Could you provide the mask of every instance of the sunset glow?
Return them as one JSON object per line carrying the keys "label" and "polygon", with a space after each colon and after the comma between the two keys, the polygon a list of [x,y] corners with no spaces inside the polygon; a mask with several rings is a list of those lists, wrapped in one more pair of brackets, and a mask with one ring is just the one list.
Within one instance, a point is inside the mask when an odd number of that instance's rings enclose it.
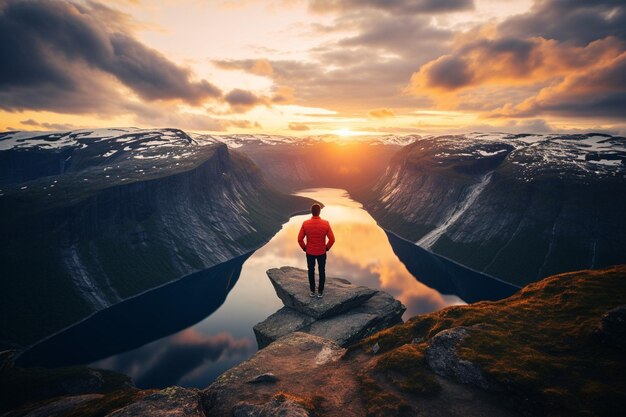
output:
{"label": "sunset glow", "polygon": [[54,1],[6,0],[0,6],[0,36],[7,68],[0,71],[0,130],[61,130],[109,126],[174,127],[190,131],[222,133],[269,133],[295,135],[335,134],[344,137],[362,134],[451,133],[471,131],[558,132],[596,131],[626,134],[626,86],[622,77],[626,70],[626,5],[615,2],[468,0],[439,1],[433,0],[362,1],[340,0],[274,0],[261,2],[248,0],[115,1],[65,0]]}

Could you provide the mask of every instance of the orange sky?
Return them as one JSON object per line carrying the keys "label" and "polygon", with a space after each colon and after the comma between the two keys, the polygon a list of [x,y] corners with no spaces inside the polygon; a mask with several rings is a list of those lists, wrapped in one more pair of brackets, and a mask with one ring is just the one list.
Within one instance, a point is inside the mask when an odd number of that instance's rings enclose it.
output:
{"label": "orange sky", "polygon": [[595,1],[413,0],[178,0],[174,1],[118,0],[109,2],[77,1],[4,0],[0,5],[0,48],[9,66],[0,70],[0,129],[51,130],[109,126],[176,127],[191,131],[223,133],[269,133],[301,135],[335,133],[346,135],[392,133],[435,134],[494,130],[514,132],[593,131],[626,134],[626,4],[612,0]]}

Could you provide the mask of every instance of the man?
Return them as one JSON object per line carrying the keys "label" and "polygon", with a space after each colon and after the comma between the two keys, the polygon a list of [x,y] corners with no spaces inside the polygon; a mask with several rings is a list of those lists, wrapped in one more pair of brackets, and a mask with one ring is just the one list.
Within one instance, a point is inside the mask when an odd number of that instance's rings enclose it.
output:
{"label": "man", "polygon": [[[298,242],[300,246],[306,253],[310,291],[310,297],[316,297],[315,284],[315,262],[317,261],[319,272],[319,284],[317,294],[317,298],[322,298],[324,289],[325,277],[326,252],[330,250],[336,240],[331,228],[329,222],[320,218],[321,205],[315,203],[311,208],[312,217],[308,220],[304,221],[300,230],[298,237]],[[304,240],[306,236],[306,245]],[[328,236],[328,242],[325,240]]]}

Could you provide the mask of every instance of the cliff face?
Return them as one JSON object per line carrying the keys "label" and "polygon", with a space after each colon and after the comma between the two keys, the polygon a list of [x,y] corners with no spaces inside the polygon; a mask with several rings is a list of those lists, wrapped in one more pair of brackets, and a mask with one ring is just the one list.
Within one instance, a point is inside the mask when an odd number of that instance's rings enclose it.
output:
{"label": "cliff face", "polygon": [[626,220],[622,213],[626,203],[626,139],[604,135],[542,136],[476,135],[422,138],[398,152],[372,192],[358,196],[382,226],[428,249],[473,268],[517,284],[524,284],[555,273],[586,268],[597,268],[626,261]]}
{"label": "cliff face", "polygon": [[0,261],[3,266],[0,341],[27,343],[130,296],[240,255],[254,249],[276,232],[289,213],[307,208],[308,201],[279,193],[267,185],[256,166],[247,158],[218,143],[195,141],[181,131],[164,129],[156,131],[137,130],[99,133],[48,135],[18,141],[14,136],[0,140],[5,147],[0,156],[5,161],[19,160],[20,164],[4,165],[0,201],[0,227],[3,236]]}

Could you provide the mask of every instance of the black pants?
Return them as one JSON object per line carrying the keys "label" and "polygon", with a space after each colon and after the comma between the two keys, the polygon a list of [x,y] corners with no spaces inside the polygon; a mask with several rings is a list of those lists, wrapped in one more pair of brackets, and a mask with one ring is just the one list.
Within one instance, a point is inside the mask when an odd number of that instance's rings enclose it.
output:
{"label": "black pants", "polygon": [[310,287],[310,291],[315,293],[315,280],[314,276],[315,272],[315,261],[317,260],[318,267],[319,271],[319,285],[318,290],[321,294],[324,290],[325,278],[325,269],[327,254],[319,255],[312,255],[306,254],[308,271],[308,275]]}

